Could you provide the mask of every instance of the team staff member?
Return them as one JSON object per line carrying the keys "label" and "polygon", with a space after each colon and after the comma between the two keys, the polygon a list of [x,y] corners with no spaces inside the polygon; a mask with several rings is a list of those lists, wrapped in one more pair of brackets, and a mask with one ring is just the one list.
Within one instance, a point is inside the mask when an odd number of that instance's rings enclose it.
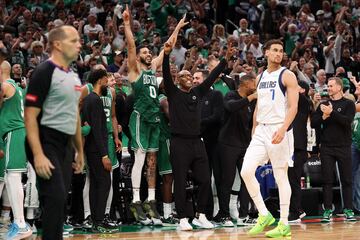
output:
{"label": "team staff member", "polygon": [[332,194],[333,178],[336,161],[338,164],[344,201],[344,214],[347,221],[356,221],[352,208],[352,171],[351,148],[352,141],[351,134],[351,125],[355,115],[355,104],[350,100],[343,97],[343,80],[337,77],[333,77],[328,80],[328,91],[330,99],[328,102],[320,104],[316,111],[313,115],[311,121],[311,126],[314,128],[321,128],[321,145],[320,150],[323,181],[323,197],[325,211],[324,211],[322,220],[325,222],[330,222],[332,215]]}
{"label": "team staff member", "polygon": [[67,187],[64,182],[70,182],[69,178],[72,172],[71,165],[65,162],[65,154],[64,150],[71,139],[77,151],[77,157],[73,166],[76,173],[81,173],[84,165],[80,119],[78,109],[78,102],[80,94],[81,84],[80,80],[77,74],[70,69],[70,64],[77,59],[81,47],[79,34],[76,29],[70,26],[61,26],[50,31],[48,38],[51,54],[51,58],[47,61],[42,63],[35,69],[29,82],[25,105],[25,124],[27,136],[26,149],[28,159],[33,165],[37,174],[38,178],[39,195],[42,202],[43,209],[42,214],[43,240],[54,240],[63,239],[64,209],[67,197]]}
{"label": "team staff member", "polygon": [[178,73],[179,89],[173,82],[170,71],[169,62],[169,55],[172,49],[171,43],[166,42],[164,50],[165,54],[164,56],[163,67],[165,91],[167,94],[169,105],[171,140],[170,145],[170,160],[172,165],[174,177],[174,189],[176,209],[180,220],[179,230],[191,230],[192,226],[189,223],[185,212],[186,196],[186,191],[185,186],[187,173],[190,167],[193,172],[194,179],[199,185],[198,213],[192,224],[205,228],[214,228],[213,224],[208,221],[205,215],[206,206],[209,194],[210,184],[210,178],[208,162],[204,145],[200,137],[201,103],[202,98],[207,94],[210,88],[216,79],[226,66],[227,62],[235,52],[234,48],[229,47],[226,56],[210,74],[208,78],[200,85],[193,87],[193,78],[189,71],[184,70]]}
{"label": "team staff member", "polygon": [[[241,77],[239,86],[237,91],[231,91],[227,93],[224,99],[224,105],[225,111],[223,125],[221,129],[219,137],[220,151],[222,154],[222,161],[220,162],[221,176],[221,183],[220,188],[218,191],[219,205],[220,209],[215,219],[213,220],[226,226],[234,226],[230,218],[229,205],[231,190],[234,181],[236,168],[240,170],[242,166],[245,153],[251,139],[252,117],[255,107],[257,95],[255,92],[256,88],[255,80],[255,76],[249,75],[245,75]],[[244,223],[248,218],[248,212],[250,197],[242,178],[241,177],[242,182],[240,190],[240,212],[238,217],[239,225]]]}
{"label": "team staff member", "polygon": [[91,129],[89,135],[86,136],[84,149],[87,157],[87,163],[89,167],[90,188],[89,193],[91,214],[93,222],[93,230],[101,232],[111,232],[111,227],[103,221],[104,219],[106,204],[110,189],[111,181],[110,173],[112,169],[111,161],[108,155],[108,134],[107,117],[104,110],[103,102],[100,96],[106,96],[108,93],[107,85],[108,81],[108,76],[106,70],[98,69],[89,73],[89,83],[91,83],[93,87],[93,91],[84,99],[82,110],[83,121],[87,122]]}

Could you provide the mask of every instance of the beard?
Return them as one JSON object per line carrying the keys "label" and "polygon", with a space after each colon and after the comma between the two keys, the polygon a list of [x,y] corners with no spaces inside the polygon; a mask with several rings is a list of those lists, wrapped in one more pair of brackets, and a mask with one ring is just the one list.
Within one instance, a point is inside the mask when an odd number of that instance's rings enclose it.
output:
{"label": "beard", "polygon": [[107,94],[107,86],[105,85],[106,86],[101,86],[101,96],[106,96]]}
{"label": "beard", "polygon": [[146,60],[146,58],[144,58],[140,57],[140,62],[146,66],[149,67],[151,66],[151,61],[149,64]]}

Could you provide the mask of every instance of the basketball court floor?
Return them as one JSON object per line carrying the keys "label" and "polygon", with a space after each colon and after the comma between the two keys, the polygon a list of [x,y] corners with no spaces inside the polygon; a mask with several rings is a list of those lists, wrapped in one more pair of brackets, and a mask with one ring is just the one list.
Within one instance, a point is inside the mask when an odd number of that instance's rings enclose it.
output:
{"label": "basketball court floor", "polygon": [[[208,230],[204,230],[198,229],[190,232],[176,231],[176,227],[148,227],[134,225],[130,226],[120,226],[120,232],[115,234],[87,234],[74,231],[68,236],[64,236],[64,239],[73,240],[88,240],[115,239],[138,240],[216,240],[255,239],[266,239],[266,237],[262,234],[252,237],[248,236],[246,232],[250,227],[219,228]],[[343,222],[341,218],[335,219],[333,222],[325,224],[320,223],[319,219],[313,218],[304,221],[304,222],[291,225],[292,231],[292,236],[282,239],[311,240],[356,240],[360,239],[360,222]],[[29,239],[34,240],[40,240],[41,238],[34,235]],[[265,229],[267,230],[273,227]]]}

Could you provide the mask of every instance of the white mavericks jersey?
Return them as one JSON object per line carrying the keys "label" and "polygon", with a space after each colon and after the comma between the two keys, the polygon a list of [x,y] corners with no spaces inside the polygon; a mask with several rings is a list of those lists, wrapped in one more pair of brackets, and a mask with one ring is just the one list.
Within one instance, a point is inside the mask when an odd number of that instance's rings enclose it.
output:
{"label": "white mavericks jersey", "polygon": [[257,101],[257,110],[256,121],[261,124],[276,124],[283,123],[284,121],[287,110],[287,104],[286,89],[282,82],[282,76],[286,68],[282,67],[276,71],[269,73],[266,69],[261,75],[257,87],[257,92],[258,96]]}

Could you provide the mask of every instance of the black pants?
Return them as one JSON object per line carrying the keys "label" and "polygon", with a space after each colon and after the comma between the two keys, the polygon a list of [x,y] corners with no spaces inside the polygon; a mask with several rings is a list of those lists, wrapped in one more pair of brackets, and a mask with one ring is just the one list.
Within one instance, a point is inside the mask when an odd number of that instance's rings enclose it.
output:
{"label": "black pants", "polygon": [[199,186],[197,210],[198,213],[205,213],[210,189],[210,178],[208,161],[204,144],[200,138],[185,138],[172,136],[170,146],[170,157],[174,178],[174,196],[176,208],[179,218],[185,218],[186,217],[186,179],[189,168],[192,170],[194,181]]}
{"label": "black pants", "polygon": [[308,151],[295,149],[294,154],[294,166],[288,168],[288,175],[289,181],[291,188],[292,193],[290,203],[290,212],[298,213],[302,209],[301,202],[301,178],[303,170],[304,165],[307,160],[307,152]]}
{"label": "black pants", "polygon": [[[204,140],[205,146],[206,151],[209,163],[209,169],[210,179],[213,173],[214,176],[215,184],[217,191],[219,191],[221,179],[220,165],[219,152],[218,142],[216,141],[208,141]],[[208,219],[212,219],[213,215],[214,204],[212,190],[211,186],[210,184],[209,191],[209,195],[206,210],[206,215]]]}
{"label": "black pants", "polygon": [[105,170],[102,163],[102,157],[98,153],[92,152],[86,152],[87,162],[89,168],[90,186],[89,193],[90,207],[92,219],[95,223],[101,223],[104,218],[107,200],[109,193],[111,182],[110,172]]}
{"label": "black pants", "polygon": [[335,167],[335,163],[338,162],[339,171],[340,175],[340,180],[342,185],[342,189],[344,204],[344,208],[352,209],[352,167],[351,150],[351,146],[347,147],[330,147],[322,146],[320,150],[321,165],[323,182],[323,200],[325,209],[332,209],[333,194],[332,190]]}
{"label": "black pants", "polygon": [[239,217],[247,217],[248,213],[250,198],[249,194],[245,185],[245,183],[240,174],[241,168],[242,168],[243,160],[246,150],[246,148],[242,148],[228,145],[224,144],[220,144],[220,151],[222,155],[222,160],[220,164],[221,174],[221,180],[220,189],[218,192],[219,204],[220,212],[223,216],[230,217],[229,210],[229,206],[230,196],[236,172],[236,168],[238,169],[241,180],[241,186],[239,195],[240,201],[240,206]]}
{"label": "black pants", "polygon": [[[45,155],[51,162],[55,168],[51,170],[52,174],[51,178],[47,180],[39,177],[37,178],[40,202],[42,207],[42,227],[43,231],[42,236],[42,240],[54,240],[63,239],[63,229],[65,206],[67,198],[67,189],[69,188],[68,184],[70,183],[72,174],[71,161],[68,162],[65,157],[66,155],[66,150],[71,136],[55,130],[41,126],[40,125],[39,130],[40,139],[42,148]],[[28,142],[26,140],[26,153],[28,159],[35,169],[33,156]]]}
{"label": "black pants", "polygon": [[83,190],[85,183],[85,179],[86,175],[84,174],[73,174],[72,181],[72,186],[71,207],[70,212],[73,218],[78,222],[83,221],[84,219],[83,195]]}

